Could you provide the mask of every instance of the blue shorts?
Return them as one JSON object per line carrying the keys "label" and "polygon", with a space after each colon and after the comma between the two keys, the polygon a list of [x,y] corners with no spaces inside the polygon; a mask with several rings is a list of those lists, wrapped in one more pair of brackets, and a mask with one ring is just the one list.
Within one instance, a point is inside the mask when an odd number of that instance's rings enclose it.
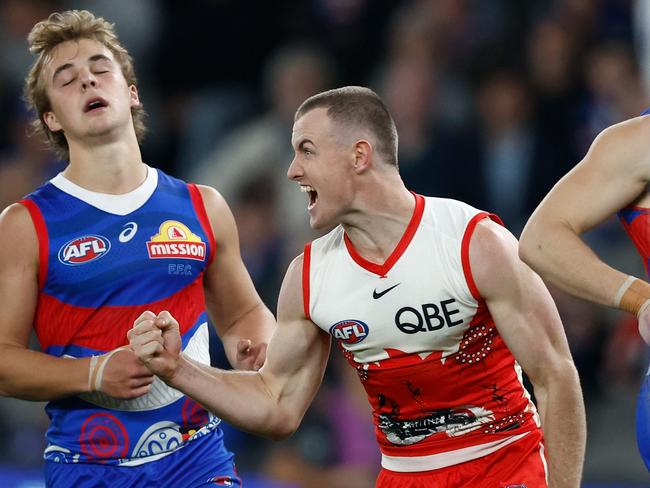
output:
{"label": "blue shorts", "polygon": [[133,467],[82,463],[66,463],[46,462],[45,473],[46,486],[52,488],[64,488],[108,487],[112,488],[129,487],[148,487],[157,486],[185,488],[196,487],[241,487],[242,483],[237,474],[233,460],[234,455],[224,448],[219,435],[212,433],[191,442],[177,451],[161,459]]}
{"label": "blue shorts", "polygon": [[[637,400],[636,419],[637,441],[639,451],[647,469],[650,471],[650,375],[646,374]],[[650,373],[650,368],[648,372]]]}

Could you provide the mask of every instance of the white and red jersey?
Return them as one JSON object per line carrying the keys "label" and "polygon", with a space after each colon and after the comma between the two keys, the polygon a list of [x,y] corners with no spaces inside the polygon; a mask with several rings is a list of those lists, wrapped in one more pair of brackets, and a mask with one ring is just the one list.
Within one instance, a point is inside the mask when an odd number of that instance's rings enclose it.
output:
{"label": "white and red jersey", "polygon": [[303,290],[306,316],[335,339],[351,365],[355,367],[366,390],[373,412],[376,434],[382,453],[382,466],[387,469],[405,472],[432,470],[460,463],[489,454],[540,428],[536,409],[522,383],[521,369],[501,338],[472,277],[469,258],[469,242],[476,224],[483,218],[499,219],[459,201],[415,195],[416,204],[413,216],[399,244],[383,265],[371,263],[358,254],[341,226],[306,246],[304,255]]}

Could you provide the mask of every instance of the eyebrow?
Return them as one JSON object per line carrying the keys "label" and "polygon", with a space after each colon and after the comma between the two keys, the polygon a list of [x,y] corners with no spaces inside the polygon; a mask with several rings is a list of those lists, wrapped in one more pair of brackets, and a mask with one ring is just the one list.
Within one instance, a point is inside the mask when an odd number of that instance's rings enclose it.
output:
{"label": "eyebrow", "polygon": [[[52,77],[53,80],[63,71],[72,67],[73,67],[73,63],[65,63],[57,68],[54,73]],[[112,62],[110,58],[103,54],[96,54],[89,57],[88,60],[92,62],[104,60]]]}
{"label": "eyebrow", "polygon": [[301,140],[301,141],[298,145],[298,149],[300,150],[304,150],[305,145],[308,144],[314,146],[314,143],[309,139],[308,138]]}

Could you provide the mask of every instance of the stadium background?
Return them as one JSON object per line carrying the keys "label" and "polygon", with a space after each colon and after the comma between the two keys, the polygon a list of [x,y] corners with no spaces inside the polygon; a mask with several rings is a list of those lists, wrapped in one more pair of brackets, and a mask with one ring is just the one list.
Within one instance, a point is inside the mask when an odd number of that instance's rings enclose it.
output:
{"label": "stadium background", "polygon": [[[639,114],[650,105],[650,0],[243,0],[69,0],[0,0],[0,208],[12,203],[64,168],[36,138],[27,136],[29,117],[20,98],[22,82],[31,62],[25,38],[33,24],[59,9],[87,8],[115,23],[120,38],[134,57],[141,98],[149,115],[149,133],[143,145],[144,161],[185,179],[215,186],[228,199],[238,221],[243,257],[263,298],[272,309],[286,265],[314,235],[307,226],[305,197],[284,177],[291,158],[290,135],[293,112],[302,99],[323,89],[350,84],[368,85],[380,93],[395,117],[400,137],[400,168],[408,187],[422,193],[461,199],[499,214],[515,234],[553,182],[578,162],[597,133],[611,124]],[[634,437],[634,407],[637,389],[648,362],[648,350],[641,342],[632,319],[617,312],[582,302],[553,289],[584,387],[589,427],[585,472],[585,487],[650,487],[650,481],[637,452]],[[229,443],[249,487],[330,487],[358,488],[373,486],[379,459],[370,428],[369,409],[353,372],[334,354],[323,387],[296,436],[276,444],[228,429]],[[41,487],[41,456],[47,419],[40,404],[0,398],[0,486]],[[615,218],[587,237],[591,245],[607,261],[637,276],[645,276],[643,267]],[[212,361],[224,366],[223,353],[215,343]]]}

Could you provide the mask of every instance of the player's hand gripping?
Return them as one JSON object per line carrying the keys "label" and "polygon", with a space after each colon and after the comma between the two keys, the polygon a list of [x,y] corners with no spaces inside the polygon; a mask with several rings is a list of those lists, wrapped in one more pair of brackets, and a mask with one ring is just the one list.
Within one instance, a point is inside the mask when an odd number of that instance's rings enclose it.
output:
{"label": "player's hand gripping", "polygon": [[131,399],[139,397],[149,392],[149,386],[154,380],[152,373],[147,369],[130,348],[126,347],[121,347],[100,356],[92,356],[89,371],[89,391],[100,391],[112,397],[120,399]]}
{"label": "player's hand gripping", "polygon": [[135,321],[134,326],[127,334],[131,347],[138,358],[145,364],[148,369],[166,382],[170,381],[176,372],[181,350],[181,340],[178,322],[166,310],[156,316],[153,312],[146,311]]}

